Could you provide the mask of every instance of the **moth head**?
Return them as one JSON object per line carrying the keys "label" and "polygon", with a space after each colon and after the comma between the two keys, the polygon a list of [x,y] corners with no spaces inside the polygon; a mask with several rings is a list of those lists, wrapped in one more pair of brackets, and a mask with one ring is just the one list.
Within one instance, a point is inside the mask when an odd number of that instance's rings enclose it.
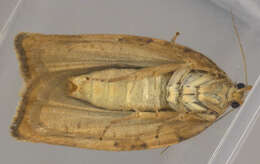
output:
{"label": "moth head", "polygon": [[240,106],[243,102],[246,94],[252,87],[253,86],[242,84],[244,83],[238,83],[234,85],[231,89],[229,93],[229,102],[232,108],[236,108]]}

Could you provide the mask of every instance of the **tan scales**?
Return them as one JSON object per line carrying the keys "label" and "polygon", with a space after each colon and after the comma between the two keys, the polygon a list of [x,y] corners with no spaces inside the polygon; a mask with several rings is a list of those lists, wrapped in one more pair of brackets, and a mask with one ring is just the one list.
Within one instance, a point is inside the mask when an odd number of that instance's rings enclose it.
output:
{"label": "tan scales", "polygon": [[216,64],[200,53],[175,43],[176,37],[170,42],[157,39],[137,36],[123,35],[47,35],[31,33],[20,33],[15,40],[16,51],[20,61],[21,69],[26,85],[22,100],[18,108],[18,112],[11,128],[13,136],[20,140],[35,142],[39,142],[102,150],[135,150],[165,147],[182,141],[198,134],[209,126],[221,116],[232,102],[243,103],[244,92],[250,89],[250,85],[239,89]]}

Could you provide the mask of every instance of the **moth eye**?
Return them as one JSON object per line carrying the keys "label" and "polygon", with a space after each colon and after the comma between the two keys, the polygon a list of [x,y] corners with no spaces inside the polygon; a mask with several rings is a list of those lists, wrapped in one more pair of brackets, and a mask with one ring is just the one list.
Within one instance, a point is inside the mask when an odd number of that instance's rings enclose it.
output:
{"label": "moth eye", "polygon": [[238,102],[234,101],[231,103],[231,107],[234,108],[236,108],[240,106],[240,104]]}
{"label": "moth eye", "polygon": [[245,84],[241,83],[238,83],[237,86],[238,89],[245,88]]}

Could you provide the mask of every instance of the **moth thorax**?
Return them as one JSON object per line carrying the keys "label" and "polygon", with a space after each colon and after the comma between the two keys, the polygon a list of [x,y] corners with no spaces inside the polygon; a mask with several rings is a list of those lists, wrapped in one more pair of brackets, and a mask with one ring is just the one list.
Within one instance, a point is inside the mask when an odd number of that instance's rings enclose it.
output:
{"label": "moth thorax", "polygon": [[231,85],[227,78],[223,78],[221,79],[207,72],[201,71],[196,71],[184,69],[185,70],[179,70],[173,73],[173,74],[167,85],[167,98],[166,98],[168,102],[170,107],[177,111],[182,112],[197,112],[201,113],[216,112],[220,114],[225,110],[228,105],[228,101],[226,97]]}

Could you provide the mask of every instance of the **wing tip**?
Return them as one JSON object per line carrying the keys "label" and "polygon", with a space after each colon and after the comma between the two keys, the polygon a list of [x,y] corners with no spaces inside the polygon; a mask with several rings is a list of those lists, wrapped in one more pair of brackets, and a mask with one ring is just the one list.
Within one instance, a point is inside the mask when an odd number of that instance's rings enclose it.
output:
{"label": "wing tip", "polygon": [[16,112],[14,117],[13,118],[10,128],[9,128],[11,136],[13,136],[15,139],[24,141],[25,139],[25,137],[21,134],[19,130],[25,117],[24,117],[26,113],[26,108],[28,101],[28,92],[30,91],[31,85],[29,84],[23,88],[22,92],[21,93],[22,97],[18,104],[16,108]]}
{"label": "wing tip", "polygon": [[31,78],[31,74],[29,70],[29,66],[25,50],[23,46],[23,42],[26,37],[28,37],[29,33],[22,32],[18,34],[17,34],[14,40],[14,44],[17,57],[19,61],[20,68],[22,76],[24,79],[26,81]]}
{"label": "wing tip", "polygon": [[23,99],[18,106],[16,110],[16,114],[13,119],[11,124],[10,129],[11,137],[12,135],[15,139],[19,140],[23,140],[23,138],[21,134],[19,132],[19,128],[23,119],[25,114],[24,101],[25,101],[24,98]]}
{"label": "wing tip", "polygon": [[22,110],[22,107],[21,109],[19,104],[18,110],[17,108],[16,115],[14,117],[10,127],[10,131],[11,137],[12,135],[15,139],[19,140],[23,140],[23,138],[21,134],[19,133],[19,129],[21,122],[23,118],[23,116],[25,112],[26,111]]}

